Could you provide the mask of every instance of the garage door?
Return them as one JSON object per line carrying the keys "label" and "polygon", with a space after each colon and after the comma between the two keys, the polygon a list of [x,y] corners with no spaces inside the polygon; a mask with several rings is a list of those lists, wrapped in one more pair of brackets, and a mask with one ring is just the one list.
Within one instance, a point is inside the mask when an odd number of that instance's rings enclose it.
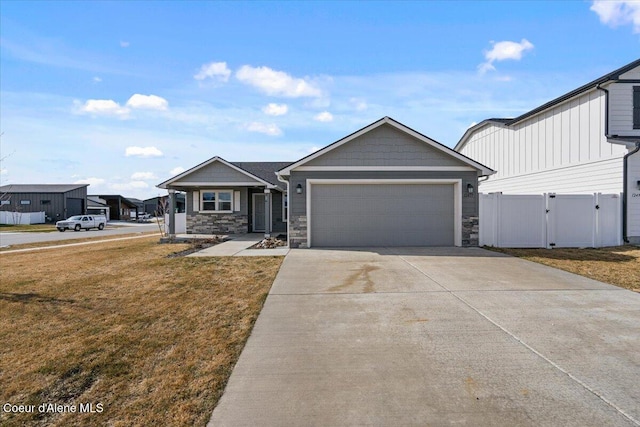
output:
{"label": "garage door", "polygon": [[310,190],[311,212],[310,219],[311,247],[403,246],[454,246],[454,184],[312,184]]}

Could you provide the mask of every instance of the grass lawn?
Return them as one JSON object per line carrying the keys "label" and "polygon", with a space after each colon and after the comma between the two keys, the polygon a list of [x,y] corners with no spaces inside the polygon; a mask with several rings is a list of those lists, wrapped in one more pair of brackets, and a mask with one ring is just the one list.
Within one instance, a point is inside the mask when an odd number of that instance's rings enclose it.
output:
{"label": "grass lawn", "polygon": [[[94,242],[106,240],[112,240],[119,239],[147,234],[150,235],[160,236],[159,231],[137,232],[132,230],[132,233],[113,235],[100,236],[95,234],[91,237],[87,237],[74,239],[49,241],[32,243],[18,244],[0,247],[0,252],[5,252],[22,249],[36,248],[52,246],[69,245],[69,244],[89,242]],[[102,244],[101,242],[96,244]]]}
{"label": "grass lawn", "polygon": [[21,225],[14,225],[0,224],[0,232],[58,232],[54,224],[43,224]]}
{"label": "grass lawn", "polygon": [[593,279],[635,291],[640,292],[640,247],[626,245],[618,247],[577,249],[571,248],[541,249],[486,248],[488,249],[536,262],[584,276]]}
{"label": "grass lawn", "polygon": [[0,289],[0,403],[35,405],[50,403],[73,405],[84,403],[103,404],[102,413],[28,414],[11,415],[0,412],[0,425],[41,425],[54,426],[99,425],[125,426],[134,425],[205,425],[222,392],[233,367],[245,343],[282,261],[282,257],[170,258],[166,255],[188,248],[188,244],[160,245],[154,237],[35,252],[0,255],[1,276]]}

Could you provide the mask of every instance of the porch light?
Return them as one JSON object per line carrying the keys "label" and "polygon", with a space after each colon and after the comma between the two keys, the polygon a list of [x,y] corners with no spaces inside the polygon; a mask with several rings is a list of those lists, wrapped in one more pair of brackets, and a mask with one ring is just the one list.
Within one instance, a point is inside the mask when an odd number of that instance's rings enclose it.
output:
{"label": "porch light", "polygon": [[473,194],[474,192],[474,186],[470,183],[468,183],[467,186],[467,191],[469,194]]}
{"label": "porch light", "polygon": [[298,194],[302,194],[303,189],[301,184],[299,184],[301,183],[297,184],[296,189],[296,193]]}

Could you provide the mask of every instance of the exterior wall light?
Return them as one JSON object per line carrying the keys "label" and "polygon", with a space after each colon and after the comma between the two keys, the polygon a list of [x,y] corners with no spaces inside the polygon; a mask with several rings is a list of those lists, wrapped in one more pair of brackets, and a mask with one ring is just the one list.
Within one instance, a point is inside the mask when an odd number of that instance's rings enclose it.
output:
{"label": "exterior wall light", "polygon": [[469,194],[473,194],[474,192],[474,186],[470,183],[468,183],[467,186],[467,191]]}
{"label": "exterior wall light", "polygon": [[299,184],[297,184],[296,189],[296,193],[298,194],[302,194],[303,190],[302,186],[299,182]]}

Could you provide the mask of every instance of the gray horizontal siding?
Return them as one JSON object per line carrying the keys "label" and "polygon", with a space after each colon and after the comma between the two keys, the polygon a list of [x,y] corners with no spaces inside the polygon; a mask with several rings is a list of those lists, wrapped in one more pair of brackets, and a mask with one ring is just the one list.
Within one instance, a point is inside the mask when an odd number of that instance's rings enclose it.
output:
{"label": "gray horizontal siding", "polygon": [[303,166],[469,166],[439,149],[432,146],[389,125],[382,125],[334,149],[319,157],[308,162]]}
{"label": "gray horizontal siding", "polygon": [[193,172],[187,175],[170,185],[172,187],[178,186],[182,183],[203,182],[211,183],[212,188],[214,188],[216,182],[255,182],[259,185],[259,182],[249,176],[226,165],[216,161]]}

